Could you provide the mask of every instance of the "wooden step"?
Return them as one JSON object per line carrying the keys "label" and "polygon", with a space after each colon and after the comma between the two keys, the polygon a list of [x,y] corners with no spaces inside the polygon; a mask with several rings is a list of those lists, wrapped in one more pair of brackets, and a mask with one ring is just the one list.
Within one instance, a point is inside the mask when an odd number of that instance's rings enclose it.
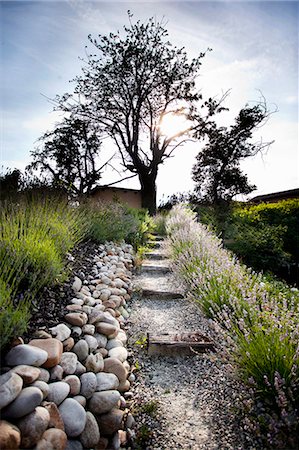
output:
{"label": "wooden step", "polygon": [[184,333],[163,333],[159,335],[155,335],[147,334],[147,350],[149,355],[159,355],[172,356],[185,355],[183,356],[193,355],[210,351],[215,351],[215,344],[210,338],[197,331],[194,332]]}

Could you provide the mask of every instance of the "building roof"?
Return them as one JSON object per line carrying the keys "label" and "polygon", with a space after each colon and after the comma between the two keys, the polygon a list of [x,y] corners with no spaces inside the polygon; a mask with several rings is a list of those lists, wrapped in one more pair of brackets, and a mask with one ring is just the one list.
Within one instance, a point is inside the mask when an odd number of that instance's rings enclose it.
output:
{"label": "building roof", "polygon": [[120,187],[108,186],[98,186],[94,188],[93,188],[91,192],[91,194],[94,194],[100,191],[109,190],[119,192],[125,192],[140,193],[140,190],[138,189],[124,188]]}
{"label": "building roof", "polygon": [[253,203],[272,201],[293,198],[299,198],[299,188],[295,188],[297,189],[294,189],[273,193],[262,195],[256,196],[249,200],[249,202],[255,202]]}

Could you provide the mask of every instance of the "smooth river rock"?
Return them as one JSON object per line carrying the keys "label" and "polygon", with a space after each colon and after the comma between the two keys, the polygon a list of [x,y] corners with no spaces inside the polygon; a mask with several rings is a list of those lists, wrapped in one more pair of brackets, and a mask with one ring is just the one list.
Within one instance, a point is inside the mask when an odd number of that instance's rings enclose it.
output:
{"label": "smooth river rock", "polygon": [[89,353],[89,346],[87,341],[83,339],[81,339],[75,344],[72,350],[77,356],[79,360],[79,361],[84,362],[87,357]]}
{"label": "smooth river rock", "polygon": [[35,347],[42,349],[46,351],[48,355],[48,357],[46,361],[43,365],[44,368],[49,368],[53,367],[58,364],[59,364],[61,356],[63,351],[63,347],[62,343],[59,339],[53,338],[49,338],[51,339],[35,339],[30,341],[29,344]]}
{"label": "smooth river rock", "polygon": [[50,328],[51,334],[59,340],[63,342],[65,340],[69,338],[71,334],[71,330],[67,325],[63,324],[58,324],[57,326]]}
{"label": "smooth river rock", "polygon": [[59,382],[50,383],[49,386],[49,392],[47,398],[48,402],[53,402],[57,405],[58,405],[63,402],[68,395],[70,391],[70,387],[69,384],[62,381],[57,381]]}
{"label": "smooth river rock", "polygon": [[86,419],[86,412],[84,408],[75,400],[71,398],[66,398],[59,407],[59,411],[63,420],[65,428],[65,431],[68,437],[75,437],[80,435],[83,431],[85,427]]}
{"label": "smooth river rock", "polygon": [[110,373],[114,373],[118,378],[120,382],[125,381],[127,376],[127,371],[123,365],[119,360],[119,359],[114,358],[111,357],[104,359],[104,371]]}
{"label": "smooth river rock", "polygon": [[64,352],[62,355],[61,359],[60,364],[63,369],[63,371],[66,375],[73,374],[75,373],[77,365],[78,360],[76,354],[72,352]]}
{"label": "smooth river rock", "polygon": [[103,370],[104,366],[104,362],[103,357],[101,353],[98,353],[94,354],[90,354],[85,361],[85,364],[86,370],[92,372],[97,373]]}
{"label": "smooth river rock", "polygon": [[4,420],[0,420],[0,449],[7,450],[14,450],[19,448],[21,441],[21,434],[19,429],[14,425]]}
{"label": "smooth river rock", "polygon": [[89,403],[89,410],[95,414],[103,414],[108,412],[117,406],[120,399],[120,393],[116,390],[111,390],[107,391],[95,392],[92,396]]}
{"label": "smooth river rock", "polygon": [[79,377],[75,375],[68,375],[62,380],[65,382],[70,386],[70,395],[74,396],[79,394],[81,386],[81,383]]}
{"label": "smooth river rock", "polygon": [[32,383],[39,378],[40,374],[40,369],[36,367],[25,365],[20,365],[13,367],[10,372],[18,374],[23,380],[25,384],[30,384]]}
{"label": "smooth river rock", "polygon": [[122,429],[122,422],[124,414],[125,413],[121,410],[117,409],[114,409],[109,412],[105,414],[102,414],[99,419],[98,422],[100,433],[102,435],[110,436],[117,432],[120,429]]}
{"label": "smooth river rock", "polygon": [[27,344],[22,344],[12,348],[7,354],[5,358],[5,363],[9,366],[25,365],[34,366],[38,367],[45,363],[48,357],[47,351],[32,346]]}
{"label": "smooth river rock", "polygon": [[27,415],[18,422],[18,427],[21,432],[21,448],[30,448],[37,444],[41,437],[48,427],[49,422],[50,418],[49,412],[45,408],[38,406],[33,412]]}
{"label": "smooth river rock", "polygon": [[80,394],[84,396],[88,400],[93,394],[96,390],[97,386],[97,378],[95,373],[91,372],[87,372],[87,373],[82,374],[80,379],[81,383],[81,387]]}
{"label": "smooth river rock", "polygon": [[59,429],[51,428],[44,432],[40,440],[37,444],[35,450],[65,450],[67,445],[67,436],[65,432]]}
{"label": "smooth river rock", "polygon": [[100,438],[100,434],[98,424],[93,414],[89,411],[86,414],[86,422],[85,427],[81,435],[80,436],[80,440],[84,447],[85,448],[90,449],[95,447],[98,442]]}
{"label": "smooth river rock", "polygon": [[13,402],[20,393],[22,389],[23,383],[23,379],[17,374],[10,371],[0,376],[0,409],[1,409]]}
{"label": "smooth river rock", "polygon": [[43,395],[43,399],[44,399],[48,396],[49,390],[49,385],[47,383],[40,380],[38,380],[31,384],[32,387],[36,387],[41,390],[41,391]]}
{"label": "smooth river rock", "polygon": [[49,425],[48,426],[49,428],[53,428],[60,429],[64,431],[64,424],[61,416],[57,406],[56,404],[52,402],[48,402],[44,401],[42,404],[43,407],[46,408],[49,413],[50,417]]}
{"label": "smooth river rock", "polygon": [[119,384],[119,380],[117,376],[113,373],[108,373],[102,372],[96,374],[97,382],[97,386],[96,390],[98,391],[102,391],[113,390],[118,389]]}
{"label": "smooth river rock", "polygon": [[23,389],[17,398],[4,409],[2,410],[3,418],[19,418],[24,416],[30,413],[41,403],[43,399],[43,395],[40,389],[36,387],[28,387]]}
{"label": "smooth river rock", "polygon": [[110,357],[119,359],[122,362],[126,361],[127,357],[128,357],[128,353],[125,347],[116,347],[109,350],[108,355]]}

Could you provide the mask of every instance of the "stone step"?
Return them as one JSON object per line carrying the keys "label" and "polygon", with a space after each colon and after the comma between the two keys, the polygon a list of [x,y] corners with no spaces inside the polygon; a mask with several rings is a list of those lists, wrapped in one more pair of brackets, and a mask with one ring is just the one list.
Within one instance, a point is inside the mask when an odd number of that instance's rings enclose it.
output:
{"label": "stone step", "polygon": [[182,293],[164,290],[156,290],[148,288],[141,289],[142,293],[142,297],[145,298],[153,299],[166,300],[182,299],[185,297]]}
{"label": "stone step", "polygon": [[156,252],[148,252],[150,253],[146,253],[146,257],[147,259],[156,260],[154,259],[158,260],[167,259],[167,256],[165,254]]}
{"label": "stone step", "polygon": [[148,241],[148,244],[150,248],[157,249],[161,248],[161,241],[155,242],[157,241]]}
{"label": "stone step", "polygon": [[144,273],[148,273],[155,274],[153,273],[162,274],[166,274],[170,272],[170,270],[168,266],[158,265],[146,265],[142,264],[141,268],[141,272]]}
{"label": "stone step", "polygon": [[163,333],[159,335],[153,335],[149,333],[147,335],[147,349],[149,355],[182,356],[188,356],[209,351],[215,351],[215,344],[211,339],[197,330],[196,332],[182,333]]}
{"label": "stone step", "polygon": [[151,233],[155,239],[155,241],[162,241],[166,238],[165,237],[158,235],[154,233]]}

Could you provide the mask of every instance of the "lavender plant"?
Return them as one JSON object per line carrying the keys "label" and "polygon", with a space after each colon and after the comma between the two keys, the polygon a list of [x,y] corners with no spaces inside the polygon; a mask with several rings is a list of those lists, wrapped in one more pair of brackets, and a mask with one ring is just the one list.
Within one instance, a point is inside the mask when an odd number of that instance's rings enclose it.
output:
{"label": "lavender plant", "polygon": [[196,221],[196,215],[183,205],[176,205],[170,213],[166,223],[168,238],[167,244],[173,259],[173,269],[191,296],[200,306],[205,314],[220,325],[228,343],[227,349],[239,370],[241,377],[251,386],[255,401],[251,409],[260,415],[260,428],[270,446],[279,446],[287,441],[289,446],[295,446],[298,432],[299,372],[299,291],[285,286],[281,289],[265,280],[261,275],[240,264],[235,256],[223,248],[220,240],[203,225]]}

